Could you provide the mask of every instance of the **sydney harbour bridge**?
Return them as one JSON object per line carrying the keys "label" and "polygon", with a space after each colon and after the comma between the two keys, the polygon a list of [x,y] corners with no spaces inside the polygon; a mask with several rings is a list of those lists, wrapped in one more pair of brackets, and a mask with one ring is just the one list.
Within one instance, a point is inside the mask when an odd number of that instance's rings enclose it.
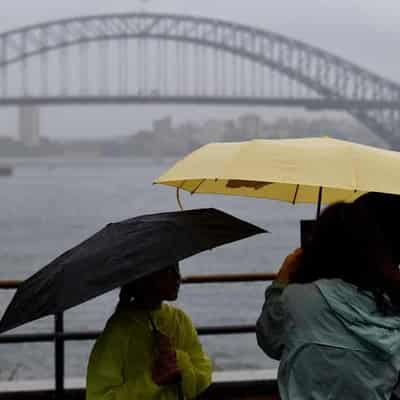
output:
{"label": "sydney harbour bridge", "polygon": [[227,21],[182,15],[143,13],[131,13],[80,17],[47,22],[0,33],[0,106],[14,106],[38,109],[43,106],[77,104],[171,104],[218,105],[299,107],[316,110],[340,110],[348,113],[386,141],[394,148],[400,148],[400,85],[330,53],[302,42],[270,31]]}

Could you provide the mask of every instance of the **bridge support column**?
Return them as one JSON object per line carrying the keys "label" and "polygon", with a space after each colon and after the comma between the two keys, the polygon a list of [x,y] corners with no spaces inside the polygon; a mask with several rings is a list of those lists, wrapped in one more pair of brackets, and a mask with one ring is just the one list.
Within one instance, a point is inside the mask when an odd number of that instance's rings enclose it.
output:
{"label": "bridge support column", "polygon": [[29,147],[34,147],[40,145],[40,110],[38,106],[19,106],[18,114],[19,140],[25,145]]}

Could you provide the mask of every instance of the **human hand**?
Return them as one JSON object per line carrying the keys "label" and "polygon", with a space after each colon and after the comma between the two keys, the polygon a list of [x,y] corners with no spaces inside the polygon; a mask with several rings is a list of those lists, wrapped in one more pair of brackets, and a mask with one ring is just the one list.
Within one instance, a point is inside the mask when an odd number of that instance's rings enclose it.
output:
{"label": "human hand", "polygon": [[278,280],[286,281],[290,282],[294,274],[302,263],[303,255],[303,248],[297,248],[291,253],[286,257],[277,275]]}
{"label": "human hand", "polygon": [[180,370],[176,367],[176,368],[164,368],[158,367],[156,363],[152,370],[152,378],[153,382],[160,386],[168,385],[172,384],[177,383],[181,380],[181,374]]}
{"label": "human hand", "polygon": [[181,378],[181,373],[178,367],[177,362],[176,351],[172,346],[170,338],[162,333],[158,332],[157,337],[158,356],[154,363],[152,371],[152,378],[155,383],[160,386],[174,383],[178,382]]}
{"label": "human hand", "polygon": [[160,354],[158,358],[154,362],[152,370],[152,379],[157,385],[161,386],[176,383],[181,379],[181,373],[178,367],[177,363],[176,352],[174,351],[172,352]]}

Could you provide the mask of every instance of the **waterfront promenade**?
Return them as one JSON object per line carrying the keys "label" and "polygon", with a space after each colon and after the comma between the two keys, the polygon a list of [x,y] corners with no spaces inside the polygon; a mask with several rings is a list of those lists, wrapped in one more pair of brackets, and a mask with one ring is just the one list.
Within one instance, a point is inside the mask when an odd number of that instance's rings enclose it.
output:
{"label": "waterfront promenade", "polygon": [[[213,373],[213,383],[201,399],[206,400],[212,400],[216,399],[221,400],[227,399],[234,400],[269,400],[278,399],[277,394],[277,386],[276,381],[277,373],[277,369],[268,369],[264,370],[220,371]],[[0,400],[42,400],[53,399],[54,381],[50,380],[25,380],[21,381],[0,382]],[[63,400],[83,400],[84,396],[85,378],[66,378],[65,385],[66,392]]]}

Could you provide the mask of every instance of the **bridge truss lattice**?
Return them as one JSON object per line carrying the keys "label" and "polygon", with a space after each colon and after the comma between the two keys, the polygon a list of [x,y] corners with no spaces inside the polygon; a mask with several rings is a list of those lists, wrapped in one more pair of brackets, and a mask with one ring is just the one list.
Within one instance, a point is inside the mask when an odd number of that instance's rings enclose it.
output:
{"label": "bridge truss lattice", "polygon": [[144,103],[218,104],[299,106],[318,109],[339,109],[347,112],[397,148],[400,144],[400,85],[366,70],[337,56],[302,42],[265,30],[221,20],[180,15],[134,13],[83,17],[54,21],[30,26],[0,34],[0,105],[18,104],[113,103],[135,102]]}

